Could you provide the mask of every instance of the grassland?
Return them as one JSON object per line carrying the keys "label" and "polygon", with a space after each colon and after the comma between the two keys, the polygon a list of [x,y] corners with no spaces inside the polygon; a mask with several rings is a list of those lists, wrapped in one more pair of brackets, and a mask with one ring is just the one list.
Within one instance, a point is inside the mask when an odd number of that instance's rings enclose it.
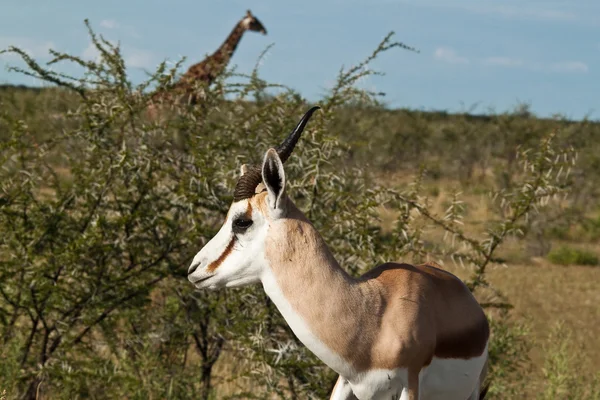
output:
{"label": "grassland", "polygon": [[[534,212],[518,226],[525,234],[508,237],[499,248],[496,261],[487,267],[486,278],[495,291],[477,294],[483,303],[500,298],[514,307],[503,318],[517,333],[519,343],[512,342],[506,351],[523,353],[509,356],[515,371],[498,376],[504,386],[497,386],[491,398],[600,398],[599,387],[593,387],[600,365],[600,301],[598,256],[600,251],[600,124],[594,121],[540,120],[522,108],[510,113],[480,116],[388,109],[375,104],[347,104],[332,111],[326,131],[342,149],[337,157],[349,180],[361,171],[366,176],[354,193],[357,198],[367,198],[365,181],[402,191],[419,181],[420,200],[431,213],[443,218],[459,192],[462,228],[471,237],[482,237],[505,213],[488,193],[514,190],[525,173],[515,155],[519,149],[534,147],[550,132],[556,132],[555,143],[558,148],[573,148],[578,158],[560,195],[539,214]],[[151,391],[156,389],[149,380],[175,373],[180,381],[170,379],[174,392],[186,398],[184,385],[194,380],[199,365],[206,366],[206,352],[219,354],[209,370],[210,397],[223,398],[227,395],[249,397],[248,393],[240,394],[240,387],[272,391],[257,398],[284,398],[294,391],[290,382],[309,393],[309,380],[331,376],[300,374],[297,369],[313,371],[314,367],[305,357],[280,367],[287,375],[274,375],[268,383],[257,383],[257,374],[269,375],[268,369],[247,373],[248,365],[255,365],[257,355],[245,346],[241,352],[228,345],[215,351],[214,344],[224,337],[240,338],[240,332],[207,330],[199,345],[189,341],[201,319],[220,309],[217,302],[207,298],[195,299],[211,307],[197,309],[183,296],[178,298],[181,275],[178,271],[109,323],[94,326],[92,338],[73,360],[72,351],[61,355],[69,364],[82,367],[82,375],[63,372],[64,381],[50,386],[42,398],[103,397],[92,393],[96,383],[109,376],[116,382],[105,389],[117,397],[138,386]],[[133,124],[100,132],[80,115],[72,116],[81,105],[75,95],[61,90],[0,87],[0,140],[17,143],[14,153],[2,153],[17,160],[30,150],[52,144],[52,150],[44,154],[44,160],[52,165],[60,184],[37,180],[34,197],[52,202],[61,192],[88,179],[73,166],[83,167],[64,154],[77,158],[106,146],[106,151],[92,162],[101,163],[124,142],[114,140]],[[193,170],[192,177],[215,174],[223,163],[236,164],[226,156],[264,145],[252,136],[239,142],[227,137],[243,127],[269,126],[261,133],[268,138],[278,137],[281,120],[274,123],[263,112],[271,101],[288,112],[299,106],[288,98],[282,100],[256,101],[259,116],[251,103],[219,102],[221,110],[202,123],[183,113],[166,122],[160,133],[169,139],[156,147],[176,159],[183,139],[198,146],[193,152],[213,151],[216,161],[201,159],[202,169]],[[190,239],[167,223],[159,233],[167,238],[173,228],[173,243],[184,243],[190,248],[175,256],[165,270],[172,271],[184,265],[194,248],[188,242],[200,242],[212,234],[229,197],[220,193],[212,200],[202,186],[233,179],[224,173],[213,180],[201,182],[194,205],[202,210],[220,209],[213,214],[201,211],[183,222],[215,220]],[[124,220],[110,230],[131,229],[130,220],[154,213],[167,220],[177,213],[174,208],[151,208],[127,215],[118,204],[136,204],[136,191],[115,191],[110,213]],[[473,274],[472,268],[453,262],[443,250],[444,231],[423,229],[420,245],[438,255],[445,267],[467,281]],[[369,234],[384,238],[392,234],[400,212],[396,208],[373,205],[379,220]],[[177,188],[178,175],[157,165],[159,179],[150,174],[152,184],[170,186],[180,196],[185,196],[193,180]],[[249,320],[264,320],[266,324],[248,328],[269,329],[269,313],[276,312],[267,306],[260,312],[236,307]],[[143,249],[134,254],[127,246],[139,244],[129,235],[121,253],[114,255],[116,266],[126,257],[144,257],[150,251]],[[185,327],[182,331],[165,333],[136,320],[139,313],[148,313],[148,322]],[[88,128],[93,142],[89,148],[71,141],[67,148],[58,138],[71,140]],[[156,337],[166,337],[159,350],[144,345],[146,327]],[[356,203],[335,202],[342,219],[354,215]],[[322,146],[316,133],[306,138],[305,153],[313,154]],[[151,136],[160,128],[144,125],[143,137],[149,147],[161,137]],[[362,259],[335,241],[336,252],[349,260]],[[135,185],[138,191],[149,190],[142,180],[126,177],[124,187]],[[304,182],[296,187],[297,197],[309,199],[311,186]],[[0,260],[10,266],[9,244],[7,239],[0,250]],[[124,375],[96,371],[92,366],[102,362]],[[17,163],[6,162],[5,180],[9,183]],[[181,369],[172,372],[168,363],[178,364],[182,347],[186,349]],[[78,259],[76,254],[62,262],[93,264],[92,258]],[[39,370],[23,362],[31,371],[18,378],[25,382]],[[105,344],[102,357],[94,350],[94,339]],[[37,262],[43,264],[52,258],[52,250],[48,250]],[[12,332],[16,339],[5,344],[25,341],[26,335]],[[270,334],[274,339],[285,334],[274,327]],[[252,337],[254,348],[268,345]],[[58,376],[56,370],[43,371],[42,376]],[[145,170],[136,168],[132,176],[145,176]],[[9,332],[9,320],[4,318],[3,333]],[[65,250],[86,254],[86,247]],[[99,186],[104,172],[94,171]],[[162,206],[160,193],[150,199]],[[4,184],[6,199],[11,192],[9,184]],[[279,384],[289,385],[281,393],[276,390]],[[12,390],[27,390],[24,383]],[[186,325],[179,320],[194,316]],[[324,216],[330,204],[323,201]],[[182,341],[181,347],[165,345]],[[160,270],[152,278],[163,279]],[[228,125],[228,117],[239,119]],[[312,159],[297,159],[308,164]],[[258,296],[255,304],[265,301]],[[503,394],[502,388],[514,390]]]}

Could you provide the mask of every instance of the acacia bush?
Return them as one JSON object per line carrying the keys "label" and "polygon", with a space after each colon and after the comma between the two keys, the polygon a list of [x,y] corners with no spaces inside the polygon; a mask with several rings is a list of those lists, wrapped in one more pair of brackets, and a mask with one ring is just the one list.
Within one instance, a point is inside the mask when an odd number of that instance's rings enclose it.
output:
{"label": "acacia bush", "polygon": [[[224,74],[211,88],[199,87],[204,93],[203,107],[172,104],[157,121],[147,119],[148,87],[169,88],[180,64],[168,71],[164,62],[147,81],[137,85],[130,81],[119,47],[89,31],[101,58],[88,62],[68,54],[53,52],[52,64],[72,61],[86,71],[81,77],[67,77],[35,61],[19,48],[7,49],[21,57],[28,67],[17,70],[58,86],[33,107],[20,105],[15,96],[2,99],[0,161],[0,387],[14,398],[133,398],[327,398],[336,376],[299,343],[259,286],[219,292],[195,292],[185,276],[193,255],[217,232],[232,200],[233,188],[241,163],[259,164],[266,148],[278,144],[309,105],[295,90],[261,80],[258,68],[247,75]],[[487,136],[465,123],[438,132],[421,114],[414,121],[415,133],[396,132],[393,126],[376,127],[379,114],[386,113],[376,94],[356,88],[360,78],[373,73],[365,66],[388,49],[407,46],[392,41],[390,33],[365,61],[340,72],[336,84],[318,103],[323,110],[315,115],[286,168],[290,194],[319,230],[343,267],[356,276],[384,260],[457,262],[473,272],[467,283],[486,307],[493,322],[491,393],[506,397],[525,357],[522,327],[509,323],[510,302],[486,280],[486,268],[497,261],[497,249],[510,237],[524,237],[534,217],[572,184],[573,148],[560,143],[562,136],[539,126],[524,144],[503,140],[504,148],[496,148],[497,138]],[[439,134],[456,139],[457,167],[465,181],[473,178],[477,164],[486,165],[500,151],[512,170],[509,178],[488,193],[493,212],[481,235],[474,236],[462,227],[465,208],[457,191],[445,213],[436,215],[423,184],[429,163],[440,161],[442,147],[432,138]],[[387,165],[386,156],[397,154],[417,172],[412,183],[401,190],[378,184],[368,166]],[[381,208],[396,212],[392,232],[382,231]],[[403,136],[398,140],[366,136],[374,130]],[[508,122],[497,134],[516,138],[515,128]],[[431,234],[436,232],[446,236],[434,246]],[[374,154],[374,163],[364,162],[368,154]]]}

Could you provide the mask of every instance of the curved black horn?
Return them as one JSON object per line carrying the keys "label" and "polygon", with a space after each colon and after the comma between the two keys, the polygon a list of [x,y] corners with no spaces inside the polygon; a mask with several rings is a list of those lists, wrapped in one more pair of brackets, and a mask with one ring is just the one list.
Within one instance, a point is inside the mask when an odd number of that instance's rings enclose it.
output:
{"label": "curved black horn", "polygon": [[[244,175],[240,177],[234,190],[234,202],[253,197],[257,186],[262,182],[262,173],[261,169],[255,166],[248,166],[248,169]],[[295,128],[276,150],[282,162],[285,162],[291,154],[305,126],[312,115],[319,107],[315,106],[308,110],[302,118]]]}
{"label": "curved black horn", "polygon": [[315,106],[308,110],[304,115],[295,128],[276,150],[282,162],[284,164],[291,154],[301,135],[308,121],[314,112],[321,107]]}
{"label": "curved black horn", "polygon": [[261,169],[254,166],[249,166],[248,169],[244,175],[240,177],[238,181],[234,190],[234,202],[253,197],[255,193],[256,188],[262,181],[262,174]]}

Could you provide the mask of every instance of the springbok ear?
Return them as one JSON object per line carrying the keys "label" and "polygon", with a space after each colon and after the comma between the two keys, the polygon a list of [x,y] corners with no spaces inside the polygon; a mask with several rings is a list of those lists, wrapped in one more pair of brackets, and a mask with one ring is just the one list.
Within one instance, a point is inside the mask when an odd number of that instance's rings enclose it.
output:
{"label": "springbok ear", "polygon": [[248,168],[247,164],[242,164],[240,168],[240,176],[242,176],[246,174],[248,170]]}
{"label": "springbok ear", "polygon": [[285,187],[285,176],[283,164],[276,150],[272,148],[266,152],[263,163],[262,170],[262,178],[268,193],[268,202],[270,207],[275,210],[282,210],[283,208],[282,198]]}

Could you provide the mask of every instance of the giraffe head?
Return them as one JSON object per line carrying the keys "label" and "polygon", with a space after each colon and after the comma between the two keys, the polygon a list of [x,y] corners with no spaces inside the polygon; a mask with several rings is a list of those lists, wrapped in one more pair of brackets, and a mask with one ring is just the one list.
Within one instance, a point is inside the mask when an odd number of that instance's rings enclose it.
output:
{"label": "giraffe head", "polygon": [[267,32],[266,29],[263,25],[251,12],[250,10],[247,10],[245,18],[241,21],[246,29],[247,30],[259,32],[266,36]]}

